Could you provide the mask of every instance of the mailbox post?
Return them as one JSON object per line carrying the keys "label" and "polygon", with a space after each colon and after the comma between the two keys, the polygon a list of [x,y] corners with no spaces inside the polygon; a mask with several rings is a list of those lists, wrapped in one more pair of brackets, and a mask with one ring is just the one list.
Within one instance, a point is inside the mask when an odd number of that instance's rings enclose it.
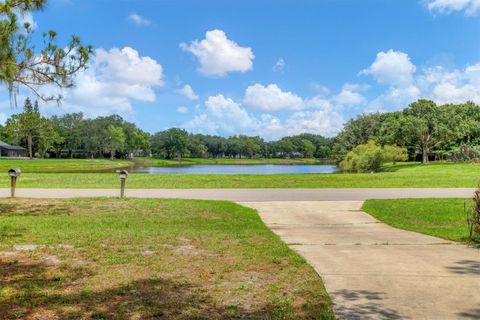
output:
{"label": "mailbox post", "polygon": [[117,173],[120,179],[121,183],[121,185],[120,198],[124,198],[125,194],[125,186],[126,180],[128,177],[128,171],[126,170],[118,170]]}
{"label": "mailbox post", "polygon": [[8,174],[11,178],[11,197],[14,198],[15,196],[16,183],[17,179],[21,174],[21,170],[18,168],[13,168],[8,171]]}

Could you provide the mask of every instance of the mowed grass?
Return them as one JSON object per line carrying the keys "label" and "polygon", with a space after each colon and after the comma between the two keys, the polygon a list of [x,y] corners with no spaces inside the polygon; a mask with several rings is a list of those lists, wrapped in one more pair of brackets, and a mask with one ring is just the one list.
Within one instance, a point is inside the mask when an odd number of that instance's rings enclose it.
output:
{"label": "mowed grass", "polygon": [[[464,187],[473,188],[478,186],[480,179],[480,164],[464,164],[434,163],[427,165],[422,165],[415,162],[385,167],[388,171],[370,174],[343,173],[333,174],[291,174],[257,175],[173,174],[146,174],[134,173],[130,175],[127,181],[127,188],[266,188],[445,188]],[[18,181],[18,188],[118,188],[119,181],[115,173],[27,173],[22,174]],[[9,178],[6,173],[0,176],[0,186],[9,187]]]}
{"label": "mowed grass", "polygon": [[[386,165],[383,172],[359,174],[354,173],[318,174],[232,175],[210,174],[146,174],[136,173],[130,174],[127,184],[127,188],[420,188],[477,187],[480,181],[480,164],[461,163],[459,164],[439,162],[426,165],[422,165],[418,163],[403,163]],[[18,182],[18,187],[23,188],[118,188],[119,181],[113,170],[130,166],[131,162],[119,160],[114,161],[106,160],[12,160],[0,159],[0,169],[5,173],[0,175],[0,186],[9,187],[9,178],[6,173],[10,167],[20,167],[23,173]]]}
{"label": "mowed grass", "polygon": [[409,199],[377,200],[366,200],[362,209],[379,220],[394,227],[417,232],[438,237],[445,239],[457,241],[468,241],[469,233],[466,211],[470,210],[472,203],[472,199]]}
{"label": "mowed grass", "polygon": [[1,158],[0,161],[0,172],[6,172],[11,168],[18,167],[25,173],[52,173],[67,172],[71,173],[86,172],[101,172],[110,171],[112,172],[116,169],[128,167],[133,165],[133,162],[122,160],[94,159],[35,159],[31,160],[27,159]]}
{"label": "mowed grass", "polygon": [[[43,200],[20,199],[0,200],[0,319],[333,319],[330,300],[320,278],[304,259],[294,252],[265,226],[255,211],[229,202],[138,199],[121,200],[110,198],[97,199]],[[20,250],[33,248],[18,246],[26,244],[37,246],[32,250]]]}
{"label": "mowed grass", "polygon": [[238,165],[273,164],[283,165],[306,164],[320,164],[326,162],[321,160],[312,158],[302,159],[304,158],[294,159],[278,159],[274,158],[266,159],[252,159],[244,158],[240,159],[222,158],[214,158],[210,159],[200,158],[187,158],[179,160],[160,159],[154,158],[140,157],[135,159],[137,163],[148,166],[175,166],[198,165],[210,165],[221,164]]}

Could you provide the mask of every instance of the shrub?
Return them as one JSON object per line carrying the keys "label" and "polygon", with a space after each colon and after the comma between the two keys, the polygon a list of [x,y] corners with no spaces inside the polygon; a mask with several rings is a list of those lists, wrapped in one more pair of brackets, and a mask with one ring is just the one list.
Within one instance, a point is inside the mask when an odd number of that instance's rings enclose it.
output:
{"label": "shrub", "polygon": [[478,189],[474,194],[474,199],[473,197],[474,204],[472,210],[471,215],[468,220],[469,225],[470,237],[471,240],[480,242],[480,189]]}
{"label": "shrub", "polygon": [[340,163],[340,167],[345,171],[362,172],[379,172],[383,164],[388,162],[405,161],[407,158],[407,149],[396,146],[388,145],[383,147],[370,140],[370,143],[359,145],[347,154],[344,160]]}

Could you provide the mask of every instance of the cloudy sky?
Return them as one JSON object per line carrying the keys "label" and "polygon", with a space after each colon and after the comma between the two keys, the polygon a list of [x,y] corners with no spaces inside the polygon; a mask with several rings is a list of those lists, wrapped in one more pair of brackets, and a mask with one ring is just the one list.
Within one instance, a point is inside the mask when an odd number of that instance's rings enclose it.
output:
{"label": "cloudy sky", "polygon": [[[73,33],[95,47],[96,55],[86,71],[78,75],[75,88],[64,92],[65,99],[61,107],[44,105],[40,107],[45,114],[83,111],[88,117],[118,113],[151,133],[171,127],[182,127],[194,132],[225,135],[240,134],[259,135],[272,139],[287,135],[309,132],[330,136],[335,135],[349,118],[364,112],[400,110],[417,98],[429,98],[441,103],[455,103],[470,100],[480,103],[480,0],[319,0],[249,1],[241,0],[50,0],[46,10],[25,18],[33,22],[38,32],[55,29],[63,42]],[[5,89],[0,88],[0,120],[19,110],[11,109]]]}

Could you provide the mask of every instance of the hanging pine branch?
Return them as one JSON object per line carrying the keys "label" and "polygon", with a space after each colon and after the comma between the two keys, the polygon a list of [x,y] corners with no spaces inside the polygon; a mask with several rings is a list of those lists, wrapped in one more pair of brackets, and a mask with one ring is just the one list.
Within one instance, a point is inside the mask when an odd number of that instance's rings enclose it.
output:
{"label": "hanging pine branch", "polygon": [[20,23],[21,17],[33,11],[43,10],[47,0],[5,0],[0,6],[0,83],[6,85],[12,102],[16,104],[16,96],[21,88],[25,88],[31,91],[36,97],[45,102],[52,101],[61,102],[62,98],[61,94],[45,94],[39,89],[48,85],[53,85],[59,88],[71,88],[74,84],[74,75],[86,68],[93,51],[92,46],[84,46],[79,38],[74,35],[66,46],[60,47],[57,43],[57,35],[55,31],[50,31],[43,34],[43,45],[41,49],[36,49],[32,42],[34,31],[29,23]]}

